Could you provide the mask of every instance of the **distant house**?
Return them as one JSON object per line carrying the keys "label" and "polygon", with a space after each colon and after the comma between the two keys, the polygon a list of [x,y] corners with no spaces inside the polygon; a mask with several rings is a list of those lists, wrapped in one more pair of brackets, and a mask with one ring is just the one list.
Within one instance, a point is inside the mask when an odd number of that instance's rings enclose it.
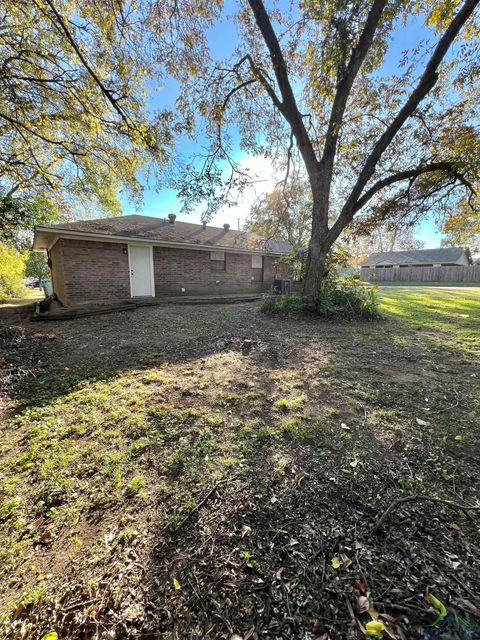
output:
{"label": "distant house", "polygon": [[37,227],[35,231],[34,250],[47,250],[52,274],[53,289],[61,303],[68,305],[91,301],[108,301],[132,298],[168,295],[255,292],[270,289],[275,279],[288,279],[290,267],[286,257],[293,248],[286,243],[264,238],[255,233],[231,230],[227,223],[222,228],[176,221],[176,216],[172,214],[166,219],[137,215],[91,220]]}
{"label": "distant house", "polygon": [[469,250],[461,247],[448,247],[444,248],[405,251],[396,251],[373,253],[360,264],[361,269],[405,268],[412,267],[433,267],[456,266],[467,266],[472,264],[472,258]]}

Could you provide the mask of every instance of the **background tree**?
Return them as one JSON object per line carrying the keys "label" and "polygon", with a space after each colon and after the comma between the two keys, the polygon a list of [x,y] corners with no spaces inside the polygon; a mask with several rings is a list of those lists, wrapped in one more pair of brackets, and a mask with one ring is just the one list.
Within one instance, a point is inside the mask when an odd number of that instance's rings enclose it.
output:
{"label": "background tree", "polygon": [[372,253],[394,251],[423,249],[425,244],[422,240],[415,238],[414,228],[410,227],[389,226],[385,224],[375,228],[368,234],[363,234],[354,228],[349,232],[345,233],[343,237],[344,243],[351,257],[354,264],[358,264]]}
{"label": "background tree", "polygon": [[50,269],[48,265],[46,253],[42,252],[29,251],[25,263],[25,274],[27,278],[37,279],[40,281],[46,279],[50,279]]}
{"label": "background tree", "polygon": [[48,201],[40,197],[18,196],[9,195],[5,196],[0,194],[0,241],[7,245],[14,245],[20,250],[24,250],[30,246],[31,240],[29,234],[37,224],[47,224],[57,217],[50,207]]}
{"label": "background tree", "polygon": [[[267,6],[260,0],[252,0],[239,4],[235,19],[240,37],[229,59],[215,60],[208,49],[208,28],[223,18],[223,3],[179,0],[172,4],[158,3],[153,23],[162,54],[171,46],[165,61],[184,89],[178,104],[187,120],[202,114],[211,145],[198,170],[190,170],[180,185],[181,195],[189,202],[207,201],[207,214],[214,212],[219,190],[224,203],[232,184],[248,180],[237,168],[232,153],[240,136],[242,146],[254,153],[291,154],[296,147],[308,177],[312,200],[312,220],[305,294],[317,297],[327,254],[342,232],[358,217],[378,225],[392,217],[412,224],[430,211],[438,216],[474,193],[479,169],[477,104],[479,79],[478,0],[411,2],[407,0],[302,1],[285,7]],[[399,61],[398,72],[386,74],[383,66],[395,27],[411,19],[423,20],[429,35]],[[462,43],[452,56],[451,49],[454,42]],[[225,162],[231,171],[226,176]]]}
{"label": "background tree", "polygon": [[[118,193],[121,188],[134,199],[140,199],[142,190],[136,174],[154,159],[160,166],[164,162],[171,139],[170,131],[171,113],[147,114],[145,103],[145,85],[154,70],[145,42],[145,8],[141,3],[80,0],[72,3],[67,0],[0,0],[0,188],[3,195],[3,214],[13,215],[29,224],[39,202],[49,201],[51,211],[60,216],[80,210],[115,214],[120,212]],[[22,196],[16,205],[12,196]]]}
{"label": "background tree", "polygon": [[259,197],[252,207],[246,225],[247,230],[255,231],[268,238],[274,238],[291,244],[295,252],[308,246],[311,223],[311,194],[308,184],[298,176],[294,176],[285,184],[278,184],[274,190]]}
{"label": "background tree", "polygon": [[24,288],[22,281],[25,271],[25,255],[21,253],[13,246],[7,246],[0,242],[0,299],[23,296]]}
{"label": "background tree", "polygon": [[447,237],[442,242],[442,246],[461,246],[468,247],[473,254],[480,254],[480,202],[474,209],[467,202],[461,202],[456,210],[450,214],[445,222],[443,230]]}

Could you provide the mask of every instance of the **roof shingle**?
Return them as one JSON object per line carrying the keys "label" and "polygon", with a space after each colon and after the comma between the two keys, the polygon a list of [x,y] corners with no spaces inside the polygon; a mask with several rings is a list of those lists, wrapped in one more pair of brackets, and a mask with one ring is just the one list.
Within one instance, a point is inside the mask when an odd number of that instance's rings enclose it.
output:
{"label": "roof shingle", "polygon": [[465,249],[461,247],[446,247],[445,248],[402,251],[397,251],[373,253],[360,264],[360,266],[379,265],[385,264],[389,265],[400,264],[409,264],[411,265],[441,263],[452,263],[459,262]]}
{"label": "roof shingle", "polygon": [[202,224],[196,224],[176,221],[172,223],[167,219],[157,218],[140,215],[128,215],[124,216],[49,225],[48,230],[61,232],[65,231],[94,234],[100,236],[118,236],[143,239],[162,242],[183,243],[195,245],[211,246],[220,249],[245,249],[278,253],[289,253],[292,249],[290,244],[272,239],[267,239],[255,233],[208,226],[204,228]]}

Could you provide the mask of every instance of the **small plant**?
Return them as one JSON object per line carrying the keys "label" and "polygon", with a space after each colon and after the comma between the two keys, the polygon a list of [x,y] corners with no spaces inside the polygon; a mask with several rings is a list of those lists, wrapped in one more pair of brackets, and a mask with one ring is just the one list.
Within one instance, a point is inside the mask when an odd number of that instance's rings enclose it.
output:
{"label": "small plant", "polygon": [[274,407],[279,410],[281,410],[287,412],[290,408],[288,400],[286,398],[282,398],[275,402]]}
{"label": "small plant", "polygon": [[130,497],[137,496],[142,490],[145,484],[145,480],[143,476],[135,476],[125,488],[125,494]]}
{"label": "small plant", "polygon": [[179,473],[182,469],[187,460],[187,457],[185,453],[181,451],[176,452],[170,459],[167,464],[170,471],[174,473]]}
{"label": "small plant", "polygon": [[138,537],[139,533],[137,530],[131,527],[127,527],[122,533],[120,538],[120,542],[123,544],[128,544],[132,542]]}
{"label": "small plant", "polygon": [[305,438],[309,436],[311,432],[306,418],[301,416],[302,417],[296,417],[289,420],[282,425],[282,429],[285,435],[292,439],[301,438]]}
{"label": "small plant", "polygon": [[300,395],[290,399],[282,398],[274,403],[274,408],[282,411],[286,412],[299,409],[304,405],[307,400],[307,396],[304,394]]}
{"label": "small plant", "polygon": [[303,304],[301,298],[296,294],[291,293],[289,294],[276,295],[270,294],[264,294],[260,307],[260,311],[265,314],[270,315],[281,314],[286,315],[298,313],[303,310]]}
{"label": "small plant", "polygon": [[242,553],[242,556],[245,561],[246,565],[249,569],[255,570],[258,566],[258,561],[253,558],[249,552],[246,551]]}

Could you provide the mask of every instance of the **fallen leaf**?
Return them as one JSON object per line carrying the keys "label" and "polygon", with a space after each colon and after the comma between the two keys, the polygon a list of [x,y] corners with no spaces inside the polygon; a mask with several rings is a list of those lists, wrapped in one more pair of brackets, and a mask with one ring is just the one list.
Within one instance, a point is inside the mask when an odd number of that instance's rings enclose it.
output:
{"label": "fallen leaf", "polygon": [[181,586],[179,582],[176,578],[173,578],[173,585],[175,590],[181,590]]}
{"label": "fallen leaf", "polygon": [[428,422],[421,419],[417,417],[416,420],[417,424],[420,426],[428,426],[429,424]]}
{"label": "fallen leaf", "polygon": [[341,561],[339,557],[338,556],[334,556],[331,560],[331,565],[334,569],[338,569],[341,565]]}
{"label": "fallen leaf", "polygon": [[368,588],[366,584],[362,581],[360,580],[356,580],[353,585],[355,589],[359,590],[359,591],[364,593],[366,592]]}
{"label": "fallen leaf", "polygon": [[352,560],[344,553],[341,553],[340,555],[341,561],[344,567],[346,568],[352,564]]}
{"label": "fallen leaf", "polygon": [[438,610],[442,618],[445,618],[447,615],[447,610],[444,604],[433,595],[434,594],[429,593],[426,598],[429,603],[435,608]]}
{"label": "fallen leaf", "polygon": [[47,529],[40,535],[40,538],[42,542],[46,543],[51,541],[53,537],[53,534],[51,530]]}
{"label": "fallen leaf", "polygon": [[233,634],[230,638],[230,640],[243,640],[243,636],[241,636],[238,634]]}
{"label": "fallen leaf", "polygon": [[455,522],[451,524],[451,528],[457,531],[461,530],[460,529],[460,526],[456,523]]}
{"label": "fallen leaf", "polygon": [[43,635],[42,640],[58,640],[58,636],[57,632],[53,632],[55,631],[47,633],[44,637]]}
{"label": "fallen leaf", "polygon": [[294,538],[291,538],[289,542],[289,546],[295,546],[299,544],[300,544],[298,540]]}
{"label": "fallen leaf", "polygon": [[381,638],[386,628],[385,624],[380,621],[370,621],[365,625],[366,633],[369,636]]}
{"label": "fallen leaf", "polygon": [[356,609],[358,614],[364,613],[368,611],[370,605],[369,600],[366,596],[359,596],[356,603]]}
{"label": "fallen leaf", "polygon": [[249,534],[252,530],[252,528],[251,527],[247,525],[243,525],[242,530],[242,534],[241,536],[242,538]]}

